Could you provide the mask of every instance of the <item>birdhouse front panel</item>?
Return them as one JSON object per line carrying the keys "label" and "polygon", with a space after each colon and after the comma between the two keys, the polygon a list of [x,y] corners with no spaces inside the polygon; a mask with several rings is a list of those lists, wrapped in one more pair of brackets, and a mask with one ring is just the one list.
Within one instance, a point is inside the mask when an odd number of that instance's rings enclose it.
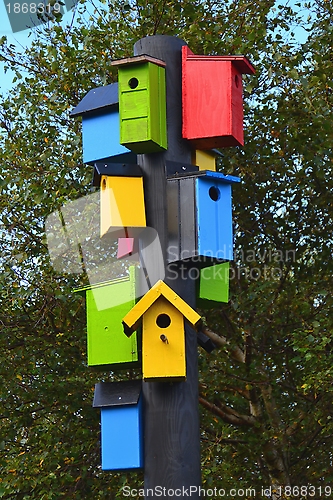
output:
{"label": "birdhouse front panel", "polygon": [[82,130],[83,152],[83,162],[87,164],[92,164],[97,161],[107,159],[110,157],[131,153],[129,149],[120,144],[119,121],[119,111],[115,108],[111,108],[113,109],[100,111],[99,113],[87,114],[82,117]]}
{"label": "birdhouse front panel", "polygon": [[141,381],[137,380],[130,381],[116,382],[101,382],[96,384],[93,405],[94,408],[100,408],[101,412],[101,448],[102,470],[120,470],[137,469],[143,467],[143,439]]}
{"label": "birdhouse front panel", "polygon": [[231,185],[222,183],[217,180],[209,178],[196,178],[197,242],[198,255],[229,260],[233,260],[233,241],[232,218]]}
{"label": "birdhouse front panel", "polygon": [[137,161],[130,150],[120,144],[120,135],[118,103],[118,83],[112,84],[91,89],[71,112],[70,117],[82,116],[83,162],[92,165],[97,161],[103,160],[125,162],[129,163]]}
{"label": "birdhouse front panel", "polygon": [[178,381],[185,380],[186,373],[185,339],[184,322],[184,318],[181,312],[177,309],[167,300],[162,295],[154,303],[144,314],[142,326],[143,330],[142,339],[142,367],[144,380]]}
{"label": "birdhouse front panel", "polygon": [[130,311],[135,304],[135,271],[134,267],[130,269],[130,276],[113,282],[94,286],[86,290],[87,334],[87,344],[88,366],[98,366],[102,368],[108,365],[119,369],[126,368],[128,364],[137,363],[139,358],[136,332],[129,339],[123,334],[122,323],[122,319],[127,312]]}
{"label": "birdhouse front panel", "polygon": [[123,470],[141,468],[143,467],[142,439],[141,409],[142,403],[141,398],[138,407],[134,406],[125,407],[105,408],[101,409],[101,446],[102,470]]}
{"label": "birdhouse front panel", "polygon": [[130,64],[119,67],[119,98],[120,120],[120,143],[136,153],[149,153],[161,151],[167,149],[166,104],[165,68],[151,62],[144,62],[140,64]]}
{"label": "birdhouse front panel", "polygon": [[187,46],[182,46],[182,99],[183,121],[183,138],[190,140],[199,149],[211,149],[221,147],[238,146],[244,144],[243,133],[243,108],[242,85],[242,73],[254,73],[254,69],[244,56],[202,56],[194,55]]}
{"label": "birdhouse front panel", "polygon": [[200,273],[197,307],[214,307],[217,303],[228,302],[229,298],[229,269],[230,265],[229,261],[224,263],[218,264],[200,269]]}
{"label": "birdhouse front panel", "polygon": [[106,176],[101,175],[101,179],[100,202],[101,200],[100,213],[100,233],[102,237],[109,232],[112,228],[119,227],[146,227],[146,221],[143,185],[143,177],[128,177]]}
{"label": "birdhouse front panel", "polygon": [[167,205],[168,227],[168,235],[167,262],[171,262],[189,259],[196,255],[197,242],[196,219],[196,212],[194,208],[196,204],[195,197],[195,177],[189,177],[188,179],[174,178],[167,179]]}
{"label": "birdhouse front panel", "polygon": [[240,181],[237,177],[227,176],[216,172],[202,171],[195,174],[170,178],[167,181],[168,227],[168,235],[169,241],[167,258],[169,262],[191,259],[197,257],[213,259],[233,260],[233,239],[232,220],[231,183]]}

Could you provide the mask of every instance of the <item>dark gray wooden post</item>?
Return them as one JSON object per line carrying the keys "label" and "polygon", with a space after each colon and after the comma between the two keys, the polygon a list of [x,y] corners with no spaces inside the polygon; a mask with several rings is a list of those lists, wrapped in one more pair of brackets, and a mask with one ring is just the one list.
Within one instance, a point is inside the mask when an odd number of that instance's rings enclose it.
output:
{"label": "dark gray wooden post", "polygon": [[[166,494],[168,490],[178,490],[176,494],[178,498],[185,498],[198,499],[201,481],[200,468],[200,436],[198,402],[198,385],[197,344],[196,333],[186,325],[186,350],[187,378],[185,382],[166,383],[158,382],[143,382],[145,417],[145,489],[147,498],[161,498],[161,490],[164,497],[173,496]],[[187,44],[179,38],[159,35],[142,38],[134,46],[134,55],[146,54],[162,60],[166,62],[167,127],[168,137],[168,150],[162,153],[139,155],[138,161],[144,173],[144,182],[147,225],[157,230],[165,258],[168,245],[165,160],[191,163],[191,151],[189,145],[182,139],[181,128],[182,101],[181,96],[181,47]],[[172,265],[166,272],[165,282],[191,306],[195,308],[195,283],[189,274],[190,268],[178,263]]]}

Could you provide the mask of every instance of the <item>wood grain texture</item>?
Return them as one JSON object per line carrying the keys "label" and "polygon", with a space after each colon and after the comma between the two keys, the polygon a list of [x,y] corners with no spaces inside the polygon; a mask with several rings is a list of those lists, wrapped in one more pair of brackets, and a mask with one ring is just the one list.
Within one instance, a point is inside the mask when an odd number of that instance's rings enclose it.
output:
{"label": "wood grain texture", "polygon": [[[197,340],[195,331],[185,324],[186,357],[187,379],[183,382],[172,383],[154,382],[143,382],[145,429],[145,489],[152,489],[157,486],[174,489],[200,486],[200,436],[198,402]],[[181,59],[181,48],[186,42],[174,37],[156,35],[139,40],[134,47],[134,55],[147,54],[166,62],[167,129],[168,141],[168,148],[166,152],[138,156],[138,162],[144,171],[145,200],[147,213],[147,225],[157,229],[165,258],[168,245],[165,160],[191,163],[191,149],[188,143],[182,139]],[[178,263],[173,263],[172,268],[168,269],[165,280],[173,290],[191,306],[195,308],[195,282],[189,278],[190,268],[184,267],[182,274]],[[156,499],[161,497],[149,494],[149,498]],[[200,495],[192,495],[192,499],[198,500]]]}
{"label": "wood grain texture", "polygon": [[156,58],[151,57],[147,55],[141,55],[139,56],[131,57],[113,61],[111,62],[111,66],[123,66],[136,64],[140,64],[144,62],[151,62],[157,65],[164,67],[166,66],[165,62],[160,60]]}
{"label": "wood grain texture", "polygon": [[[86,290],[87,318],[87,344],[88,366],[97,366],[104,367],[111,364],[116,369],[121,369],[126,368],[127,364],[138,361],[137,337],[135,333],[129,340],[123,333],[121,323],[124,316],[132,309],[135,304],[135,297],[136,275],[134,266],[130,268],[130,275],[128,279],[120,280],[116,280],[102,286],[92,287]],[[125,362],[126,366],[122,366]]]}
{"label": "wood grain texture", "polygon": [[[178,382],[186,379],[185,344],[184,319],[181,313],[168,301],[164,297],[160,297],[148,311],[144,314],[143,321],[142,344],[142,357],[143,379],[148,380],[158,379],[164,382],[169,381],[174,381]],[[160,327],[158,323],[158,317],[164,313],[170,320],[169,326]],[[161,340],[161,335],[165,335],[166,341]]]}
{"label": "wood grain texture", "polygon": [[243,145],[243,110],[242,87],[242,72],[250,73],[254,71],[251,65],[241,56],[227,56],[202,56],[194,55],[191,51],[184,49],[182,61],[183,70],[182,81],[183,103],[183,137],[189,140],[197,147],[203,149]]}
{"label": "wood grain texture", "polygon": [[118,110],[112,110],[109,112],[102,112],[98,115],[84,116],[82,120],[83,159],[84,163],[92,164],[92,163],[114,155],[121,155],[129,152],[129,149],[120,144],[119,119],[119,115]]}
{"label": "wood grain texture", "polygon": [[210,151],[195,150],[193,153],[192,158],[192,162],[193,164],[198,166],[200,171],[201,170],[207,170],[216,171],[216,157],[214,153]]}
{"label": "wood grain texture", "polygon": [[204,268],[200,270],[199,295],[199,299],[208,299],[209,301],[220,302],[228,302],[229,298],[229,271],[230,263],[228,262],[217,264],[217,265]]}
{"label": "wood grain texture", "polygon": [[100,203],[100,231],[101,237],[107,233],[111,229],[117,227],[121,228],[132,227],[146,227],[146,218],[144,202],[143,181],[142,177],[127,177],[107,176],[101,175]]}
{"label": "wood grain texture", "polygon": [[120,140],[121,144],[129,148],[137,153],[145,153],[158,152],[167,148],[166,125],[165,78],[165,68],[150,62],[143,62],[140,64],[130,64],[119,68],[119,99],[120,121]]}
{"label": "wood grain texture", "polygon": [[233,260],[233,240],[232,217],[231,190],[231,185],[212,178],[198,178],[196,181],[196,225],[198,229],[197,242],[197,251],[198,255],[220,259]]}
{"label": "wood grain texture", "polygon": [[200,315],[191,307],[171,288],[163,281],[159,280],[141,299],[123,319],[123,323],[132,331],[136,330],[143,317],[150,308],[151,310],[161,296],[168,301],[193,327],[197,328],[197,326],[201,320]]}
{"label": "wood grain texture", "polygon": [[122,470],[142,468],[143,462],[143,437],[141,417],[142,398],[140,398],[138,404],[103,408],[101,410],[101,440],[102,470]]}

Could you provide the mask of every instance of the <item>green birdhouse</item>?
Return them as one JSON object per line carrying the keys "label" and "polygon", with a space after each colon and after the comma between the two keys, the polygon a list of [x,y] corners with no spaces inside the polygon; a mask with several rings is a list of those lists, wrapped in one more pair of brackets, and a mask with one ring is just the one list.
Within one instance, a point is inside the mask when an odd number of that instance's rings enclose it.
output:
{"label": "green birdhouse", "polygon": [[198,289],[197,306],[207,309],[217,307],[221,302],[227,303],[229,300],[229,270],[230,262],[225,262],[223,263],[200,269],[200,276]]}
{"label": "green birdhouse", "polygon": [[120,134],[120,143],[135,153],[140,154],[158,152],[167,149],[166,102],[165,62],[146,55],[142,55],[112,62],[118,67]]}
{"label": "green birdhouse", "polygon": [[87,350],[88,366],[93,366],[101,368],[122,369],[131,366],[139,361],[136,333],[128,339],[123,333],[122,318],[135,306],[136,288],[136,268],[132,265],[129,269],[129,276],[122,278],[89,286],[78,291],[85,292],[86,298],[87,332]]}

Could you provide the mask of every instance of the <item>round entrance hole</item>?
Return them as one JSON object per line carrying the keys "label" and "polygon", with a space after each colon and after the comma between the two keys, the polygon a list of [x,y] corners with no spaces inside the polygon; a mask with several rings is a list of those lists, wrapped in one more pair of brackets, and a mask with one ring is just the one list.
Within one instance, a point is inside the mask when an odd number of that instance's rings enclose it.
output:
{"label": "round entrance hole", "polygon": [[220,189],[215,186],[211,186],[209,189],[209,195],[212,200],[216,202],[217,201],[219,200],[220,196]]}
{"label": "round entrance hole", "polygon": [[138,88],[137,87],[139,83],[138,79],[134,77],[132,78],[128,81],[128,82],[129,87],[132,89]]}
{"label": "round entrance hole", "polygon": [[156,322],[157,326],[161,328],[166,328],[171,324],[171,320],[170,316],[164,313],[162,313],[157,317]]}

